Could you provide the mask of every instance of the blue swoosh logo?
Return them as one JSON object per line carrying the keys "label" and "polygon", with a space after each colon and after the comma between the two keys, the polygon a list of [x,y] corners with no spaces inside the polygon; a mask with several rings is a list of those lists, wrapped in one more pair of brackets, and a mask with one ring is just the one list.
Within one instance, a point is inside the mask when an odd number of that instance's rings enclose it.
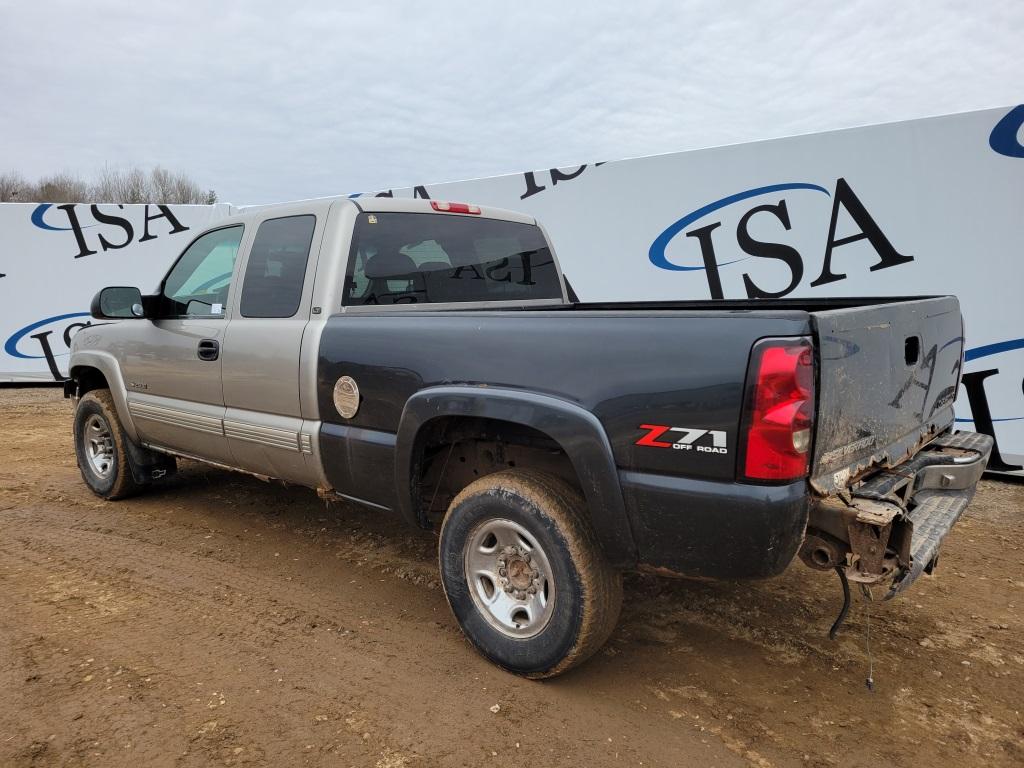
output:
{"label": "blue swoosh logo", "polygon": [[[31,215],[31,220],[32,224],[41,229],[53,231],[69,231],[73,229],[71,226],[63,227],[54,226],[47,223],[44,219],[44,213],[54,205],[50,203],[45,203],[37,206],[33,211]],[[82,229],[94,227],[96,224],[82,225]]]}
{"label": "blue swoosh logo", "polygon": [[[762,195],[781,191],[796,190],[812,190],[831,196],[828,190],[818,185],[809,183],[784,183],[756,188],[737,193],[708,204],[684,216],[665,229],[653,242],[649,251],[649,259],[654,266],[671,271],[698,271],[705,270],[706,266],[686,266],[672,263],[666,258],[665,250],[672,239],[691,225],[708,214],[737,202]],[[719,267],[745,260],[748,257],[720,263]]]}
{"label": "blue swoosh logo", "polygon": [[965,352],[965,361],[969,362],[973,360],[1018,349],[1024,348],[1024,338],[1019,338],[990,344],[970,349]]}
{"label": "blue swoosh logo", "polygon": [[989,138],[989,145],[995,152],[1008,157],[1024,158],[1024,146],[1017,137],[1024,122],[1024,105],[1019,105],[1006,114],[994,127]]}
{"label": "blue swoosh logo", "polygon": [[10,356],[23,359],[42,359],[45,355],[27,355],[18,351],[17,346],[21,339],[32,332],[48,324],[70,319],[78,317],[89,316],[89,312],[75,312],[47,318],[34,323],[16,332],[9,337],[4,346],[4,351]]}

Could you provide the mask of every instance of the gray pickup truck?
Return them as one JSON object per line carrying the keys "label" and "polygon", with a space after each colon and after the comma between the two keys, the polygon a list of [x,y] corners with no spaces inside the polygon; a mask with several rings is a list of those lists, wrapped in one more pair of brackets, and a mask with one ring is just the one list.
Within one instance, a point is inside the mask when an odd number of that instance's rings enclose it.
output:
{"label": "gray pickup truck", "polygon": [[810,566],[896,595],[936,563],[940,543],[968,504],[992,446],[987,436],[953,431],[953,404],[962,370],[964,326],[954,297],[590,304],[577,301],[541,225],[525,215],[460,203],[362,198],[327,199],[248,210],[195,237],[151,295],[124,286],[103,289],[93,301],[94,323],[74,336],[66,395],[77,399],[73,436],[84,482],[103,499],[120,499],[174,472],[177,456],[310,487],[326,497],[351,500],[439,532],[440,568],[446,596],[467,637],[486,657],[508,670],[535,678],[556,675],[594,654],[615,626],[621,602],[621,572],[628,570],[729,579],[780,574],[798,554]]}

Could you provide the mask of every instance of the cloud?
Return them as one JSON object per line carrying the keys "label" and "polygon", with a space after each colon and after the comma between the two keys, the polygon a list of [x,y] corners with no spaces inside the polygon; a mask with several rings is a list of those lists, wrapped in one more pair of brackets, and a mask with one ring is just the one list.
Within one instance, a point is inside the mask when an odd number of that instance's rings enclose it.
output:
{"label": "cloud", "polygon": [[717,3],[458,4],[454,3],[207,3],[183,0],[173,4],[8,4],[0,37],[0,60],[6,104],[0,115],[0,166],[34,176],[66,168],[90,175],[105,164],[157,164],[186,172],[233,203],[254,203],[386,188],[671,151],[1017,103],[1024,7],[1020,3],[850,2],[841,7],[803,2]]}

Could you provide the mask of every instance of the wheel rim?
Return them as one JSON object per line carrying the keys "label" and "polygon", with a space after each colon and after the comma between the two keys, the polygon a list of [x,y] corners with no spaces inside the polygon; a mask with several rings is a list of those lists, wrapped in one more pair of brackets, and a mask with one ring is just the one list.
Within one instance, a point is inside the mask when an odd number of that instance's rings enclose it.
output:
{"label": "wheel rim", "polygon": [[471,596],[478,610],[491,626],[506,636],[516,638],[532,637],[544,629],[552,614],[555,592],[549,560],[533,535],[522,525],[506,519],[493,519],[480,524],[469,537],[465,554],[465,575]]}
{"label": "wheel rim", "polygon": [[92,414],[87,419],[84,426],[82,439],[85,455],[94,474],[101,478],[107,477],[113,470],[115,459],[114,445],[110,428],[105,419],[98,414]]}

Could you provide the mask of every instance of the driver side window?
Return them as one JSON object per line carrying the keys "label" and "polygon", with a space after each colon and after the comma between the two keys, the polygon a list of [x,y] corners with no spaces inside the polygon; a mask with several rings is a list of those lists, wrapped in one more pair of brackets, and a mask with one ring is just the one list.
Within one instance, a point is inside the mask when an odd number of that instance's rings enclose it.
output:
{"label": "driver side window", "polygon": [[183,316],[222,317],[226,307],[233,269],[243,231],[242,224],[215,230],[202,235],[187,248],[165,279],[162,292],[163,316]]}

